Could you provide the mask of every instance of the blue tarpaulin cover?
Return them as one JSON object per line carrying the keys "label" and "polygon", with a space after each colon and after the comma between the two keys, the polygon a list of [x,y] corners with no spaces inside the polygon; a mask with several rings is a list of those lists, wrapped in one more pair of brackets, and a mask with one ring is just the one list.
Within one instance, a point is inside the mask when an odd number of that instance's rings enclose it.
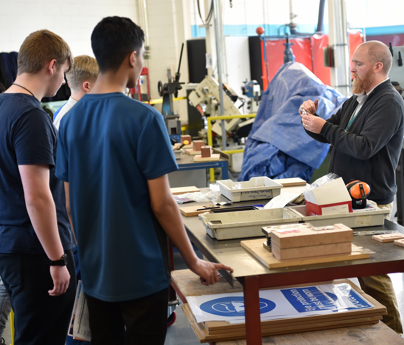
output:
{"label": "blue tarpaulin cover", "polygon": [[299,106],[306,100],[320,99],[317,114],[326,120],[335,113],[347,98],[330,87],[325,85],[311,72],[302,64],[296,62],[283,65],[273,79],[264,93],[253,126],[246,143],[241,174],[239,176],[239,181],[245,181],[257,176],[266,176],[273,179],[280,178],[299,177],[309,182],[314,170],[319,168],[328,153],[329,145],[318,142],[310,137],[303,128],[299,111]]}

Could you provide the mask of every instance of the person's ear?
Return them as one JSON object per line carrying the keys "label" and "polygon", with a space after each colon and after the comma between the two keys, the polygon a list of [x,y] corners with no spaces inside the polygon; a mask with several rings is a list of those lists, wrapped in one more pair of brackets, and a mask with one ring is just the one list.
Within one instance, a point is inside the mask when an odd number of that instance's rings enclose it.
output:
{"label": "person's ear", "polygon": [[56,59],[51,60],[48,64],[47,62],[46,68],[47,72],[51,74],[52,76],[55,73],[57,68],[56,69],[57,63]]}
{"label": "person's ear", "polygon": [[87,81],[86,81],[82,84],[82,88],[86,93],[90,91],[91,90],[91,86],[89,82]]}
{"label": "person's ear", "polygon": [[378,73],[382,71],[383,67],[383,63],[381,62],[376,62],[374,67],[375,73]]}
{"label": "person's ear", "polygon": [[136,65],[137,55],[136,51],[134,51],[130,53],[130,63],[131,67],[134,67]]}

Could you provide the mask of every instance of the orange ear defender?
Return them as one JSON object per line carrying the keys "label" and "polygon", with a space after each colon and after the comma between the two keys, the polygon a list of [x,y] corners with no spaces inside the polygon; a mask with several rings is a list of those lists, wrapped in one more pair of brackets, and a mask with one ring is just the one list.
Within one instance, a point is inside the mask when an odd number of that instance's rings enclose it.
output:
{"label": "orange ear defender", "polygon": [[347,184],[346,186],[350,195],[352,199],[352,206],[354,209],[358,209],[365,208],[366,206],[366,199],[370,192],[370,187],[367,183],[357,180],[356,180]]}

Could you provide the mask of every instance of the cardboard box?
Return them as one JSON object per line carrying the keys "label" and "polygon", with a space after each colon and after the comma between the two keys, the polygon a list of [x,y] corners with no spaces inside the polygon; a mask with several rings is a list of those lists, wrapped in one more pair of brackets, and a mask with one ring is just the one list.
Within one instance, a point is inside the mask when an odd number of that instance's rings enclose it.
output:
{"label": "cardboard box", "polygon": [[315,230],[307,224],[294,224],[296,225],[291,225],[267,227],[265,229],[269,229],[276,230],[271,232],[271,244],[275,245],[282,249],[287,248],[293,248],[322,245],[347,242],[352,242],[353,238],[353,230],[342,224],[334,224],[330,230]]}
{"label": "cardboard box", "polygon": [[272,253],[277,260],[288,260],[304,258],[324,256],[327,255],[350,254],[351,252],[352,242],[347,242],[343,243],[336,243],[321,245],[310,246],[294,248],[289,248],[283,249],[272,242],[271,247]]}
{"label": "cardboard box", "polygon": [[306,215],[320,215],[339,214],[352,212],[352,200],[342,179],[343,178],[338,178],[327,183],[315,189],[304,192],[306,208]]}

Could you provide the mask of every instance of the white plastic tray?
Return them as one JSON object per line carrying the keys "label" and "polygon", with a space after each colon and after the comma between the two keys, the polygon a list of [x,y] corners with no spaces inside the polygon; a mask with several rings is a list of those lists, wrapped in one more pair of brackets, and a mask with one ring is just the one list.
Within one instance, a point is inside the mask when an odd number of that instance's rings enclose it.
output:
{"label": "white plastic tray", "polygon": [[[267,177],[252,177],[249,181],[239,182],[235,182],[229,179],[227,180],[221,180],[217,181],[221,194],[231,201],[236,202],[244,201],[249,200],[266,199],[270,199],[280,194],[280,191],[283,186],[282,185]],[[241,188],[234,189],[237,185],[241,185]]]}
{"label": "white plastic tray", "polygon": [[297,214],[305,223],[309,223],[315,226],[319,226],[332,225],[337,223],[341,223],[351,228],[365,227],[383,225],[385,216],[391,211],[384,209],[378,209],[374,211],[360,211],[358,210],[350,213],[313,216],[306,216],[306,207],[304,205],[300,206],[288,207],[288,208]]}
{"label": "white plastic tray", "polygon": [[208,235],[219,240],[255,237],[264,237],[262,230],[262,226],[277,225],[288,223],[297,223],[302,219],[296,213],[286,208],[281,208],[277,209],[272,209],[245,211],[234,212],[206,213],[200,214],[199,216],[205,226]]}
{"label": "white plastic tray", "polygon": [[182,153],[185,151],[182,149],[178,149],[180,150],[173,150],[176,160],[181,159],[182,155]]}

